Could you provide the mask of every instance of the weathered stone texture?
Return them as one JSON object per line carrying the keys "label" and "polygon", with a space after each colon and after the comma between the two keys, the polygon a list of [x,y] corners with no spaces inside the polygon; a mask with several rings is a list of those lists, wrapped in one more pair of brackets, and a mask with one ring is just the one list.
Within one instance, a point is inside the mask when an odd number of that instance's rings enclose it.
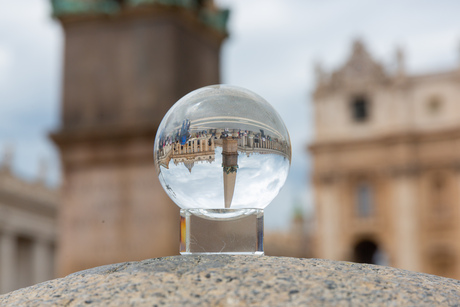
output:
{"label": "weathered stone texture", "polygon": [[15,291],[0,297],[0,305],[22,305],[33,306],[50,305],[81,306],[94,305],[129,306],[322,306],[459,306],[460,298],[460,281],[441,277],[380,266],[326,260],[257,256],[205,255],[207,256],[177,256],[116,264],[104,266],[72,274],[64,278],[53,280]]}

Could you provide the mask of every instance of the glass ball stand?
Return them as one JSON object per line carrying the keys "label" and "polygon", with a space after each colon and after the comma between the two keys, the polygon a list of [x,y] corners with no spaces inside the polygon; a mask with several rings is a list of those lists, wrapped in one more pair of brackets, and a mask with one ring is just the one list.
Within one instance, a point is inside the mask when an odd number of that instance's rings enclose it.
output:
{"label": "glass ball stand", "polygon": [[180,207],[180,251],[182,255],[195,254],[248,254],[263,255],[264,209],[279,192],[286,180],[289,171],[291,158],[291,146],[288,132],[281,118],[271,105],[255,93],[238,87],[226,85],[214,85],[195,90],[182,98],[170,109],[163,119],[157,131],[154,148],[154,159],[158,177],[162,186],[171,199]]}
{"label": "glass ball stand", "polygon": [[263,223],[263,209],[180,209],[180,216],[181,229],[180,236],[180,253],[185,255],[188,254],[248,254],[263,255],[264,252],[263,247],[264,228]]}

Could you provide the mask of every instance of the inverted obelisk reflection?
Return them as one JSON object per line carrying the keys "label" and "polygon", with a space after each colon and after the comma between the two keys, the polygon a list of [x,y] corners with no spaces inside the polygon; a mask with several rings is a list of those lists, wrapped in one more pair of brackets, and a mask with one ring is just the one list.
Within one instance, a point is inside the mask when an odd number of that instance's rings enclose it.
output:
{"label": "inverted obelisk reflection", "polygon": [[224,194],[225,208],[230,208],[234,192],[235,187],[236,177],[238,166],[237,161],[238,163],[237,141],[236,139],[228,138],[224,138],[223,143],[222,158],[223,174]]}

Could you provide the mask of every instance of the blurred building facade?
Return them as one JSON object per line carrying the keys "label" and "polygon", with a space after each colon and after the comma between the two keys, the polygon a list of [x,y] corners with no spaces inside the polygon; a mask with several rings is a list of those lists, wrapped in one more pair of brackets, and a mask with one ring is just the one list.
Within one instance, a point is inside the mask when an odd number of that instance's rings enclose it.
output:
{"label": "blurred building facade", "polygon": [[96,0],[90,1],[52,0],[54,13],[61,23],[65,34],[65,46],[61,128],[51,136],[60,149],[63,170],[62,203],[59,211],[57,269],[60,276],[79,270],[104,264],[178,254],[179,248],[179,211],[160,186],[154,166],[152,150],[156,130],[168,109],[185,94],[202,86],[219,83],[220,47],[226,36],[227,11],[217,9],[212,1],[142,0]]}
{"label": "blurred building facade", "polygon": [[382,264],[456,278],[460,278],[460,151],[460,67],[450,71],[418,75],[407,75],[404,66],[404,54],[398,50],[396,54],[396,69],[391,73],[372,58],[361,41],[356,41],[345,64],[335,72],[327,73],[317,66],[316,73],[317,85],[313,95],[315,126],[314,142],[309,146],[313,157],[313,171],[317,226],[315,238],[315,257]]}
{"label": "blurred building facade", "polygon": [[280,230],[274,231],[266,231],[264,235],[264,250],[266,255],[271,256],[297,257],[298,258],[308,258],[313,257],[312,241],[314,232],[313,226],[314,222],[311,216],[304,214],[300,209],[295,211],[291,223],[290,228],[284,231]]}
{"label": "blurred building facade", "polygon": [[11,170],[12,153],[8,151],[0,165],[0,293],[4,293],[54,278],[54,258],[56,242],[56,216],[58,200],[58,191],[48,188],[44,182],[44,176],[38,178],[37,182],[27,182],[16,177]]}

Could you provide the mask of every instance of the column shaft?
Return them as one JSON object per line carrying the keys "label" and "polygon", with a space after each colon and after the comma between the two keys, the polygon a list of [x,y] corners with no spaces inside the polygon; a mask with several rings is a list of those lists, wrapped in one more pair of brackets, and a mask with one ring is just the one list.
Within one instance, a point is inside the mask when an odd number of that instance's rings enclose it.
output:
{"label": "column shaft", "polygon": [[419,253],[417,248],[418,244],[417,227],[417,200],[416,177],[408,175],[399,175],[394,180],[394,187],[393,210],[394,230],[396,246],[395,263],[391,265],[394,265],[399,268],[416,271],[420,269]]}
{"label": "column shaft", "polygon": [[16,238],[10,233],[7,232],[0,234],[0,251],[1,255],[0,262],[0,293],[6,293],[15,290],[17,281],[15,272],[16,266]]}
{"label": "column shaft", "polygon": [[319,257],[335,260],[341,260],[341,246],[340,242],[341,222],[341,207],[339,191],[340,185],[337,181],[326,183],[322,183],[317,191],[320,191],[317,195],[318,199],[318,204],[321,206],[320,211],[320,215],[318,216],[319,230]]}
{"label": "column shaft", "polygon": [[46,241],[40,240],[35,240],[33,247],[33,254],[32,258],[33,264],[32,266],[33,270],[33,283],[37,283],[42,282],[50,278],[49,276],[51,271],[49,259],[50,259],[49,250],[48,246]]}

